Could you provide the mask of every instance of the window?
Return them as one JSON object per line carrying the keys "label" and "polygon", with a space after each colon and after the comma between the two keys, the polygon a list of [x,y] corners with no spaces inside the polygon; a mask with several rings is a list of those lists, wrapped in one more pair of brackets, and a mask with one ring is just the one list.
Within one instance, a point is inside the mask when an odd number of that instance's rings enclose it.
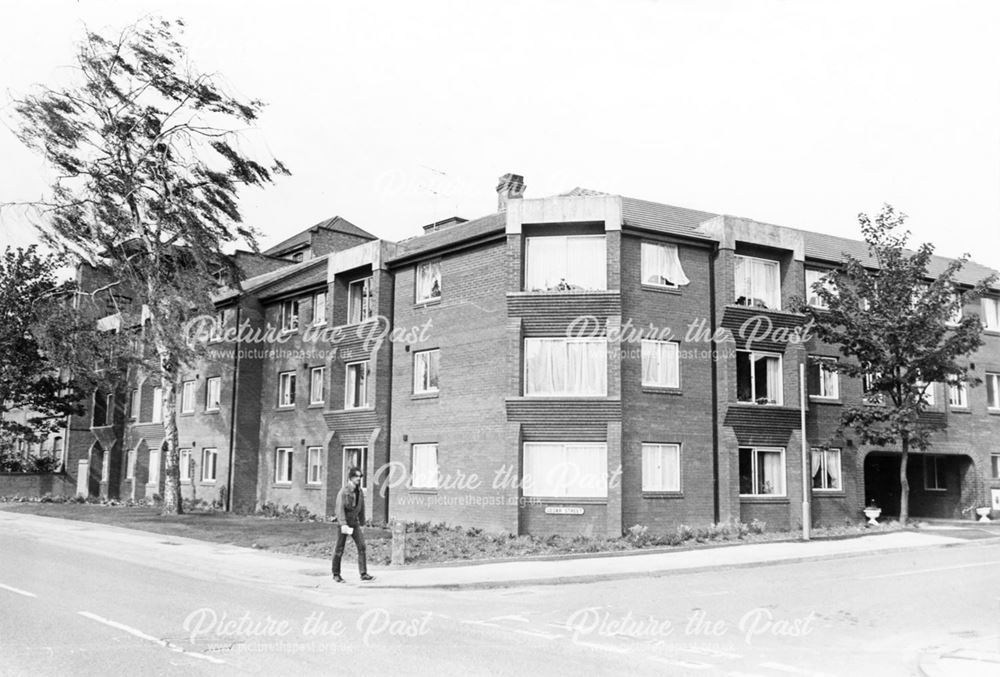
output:
{"label": "window", "polygon": [[343,459],[342,478],[346,479],[351,468],[358,467],[362,472],[362,487],[367,489],[367,447],[356,446],[354,447],[343,447]]}
{"label": "window", "polygon": [[524,353],[525,368],[524,393],[529,396],[605,396],[607,392],[607,346],[606,339],[525,338]]}
{"label": "window", "polygon": [[279,373],[279,380],[278,403],[278,407],[291,407],[295,405],[296,393],[296,373],[292,371],[288,372]]}
{"label": "window", "polygon": [[348,289],[348,324],[354,324],[364,322],[373,316],[373,303],[371,291],[371,287],[372,277],[365,277],[367,278],[350,283]]}
{"label": "window", "polygon": [[362,408],[367,407],[369,402],[368,391],[369,384],[368,373],[368,361],[362,361],[346,365],[346,388],[345,409]]}
{"label": "window", "polygon": [[438,392],[439,349],[414,352],[414,379],[413,392],[417,394]]}
{"label": "window", "polygon": [[313,295],[313,315],[312,324],[315,326],[327,324],[327,296],[326,291],[319,291]]}
{"label": "window", "polygon": [[202,452],[202,469],[201,478],[203,482],[212,482],[216,481],[217,475],[217,462],[218,454],[216,448],[205,448]]}
{"label": "window", "polygon": [[304,251],[300,251],[292,254],[292,260],[297,263],[304,261]]}
{"label": "window", "polygon": [[114,393],[108,393],[105,398],[105,412],[104,425],[114,425],[114,420],[115,407],[114,402]]}
{"label": "window", "polygon": [[1000,299],[986,297],[982,297],[981,301],[983,314],[982,320],[986,329],[994,331],[1000,331]]}
{"label": "window", "polygon": [[818,399],[839,399],[839,374],[827,365],[836,362],[836,358],[813,357],[809,358],[808,364],[809,368],[808,383],[810,397]]}
{"label": "window", "polygon": [[438,444],[413,444],[411,450],[411,486],[415,489],[437,489],[438,485]]}
{"label": "window", "polygon": [[991,477],[994,479],[1000,479],[1000,453],[991,453]]}
{"label": "window", "polygon": [[216,411],[220,409],[221,395],[221,377],[209,377],[206,381],[206,411]]}
{"label": "window", "polygon": [[63,437],[58,436],[53,439],[53,456],[57,458],[61,458],[63,451]]}
{"label": "window", "polygon": [[642,386],[650,386],[679,388],[679,345],[674,342],[651,340],[641,340],[642,371]]}
{"label": "window", "polygon": [[927,384],[921,381],[918,381],[914,384],[918,390],[923,389],[923,399],[926,406],[932,407],[936,405],[935,391],[935,387],[934,383]]}
{"label": "window", "polygon": [[841,451],[837,449],[831,449],[811,448],[812,489],[821,490],[837,491],[842,490],[841,465]]}
{"label": "window", "polygon": [[310,376],[310,404],[321,404],[325,402],[325,367],[316,367],[311,369]]}
{"label": "window", "polygon": [[153,387],[151,422],[156,423],[162,422],[163,404],[163,391],[161,387]]}
{"label": "window", "polygon": [[195,381],[186,381],[182,383],[181,404],[181,413],[193,413],[195,409]]}
{"label": "window", "polygon": [[989,409],[1000,410],[1000,373],[993,373],[987,372],[986,377],[987,405]]}
{"label": "window", "polygon": [[764,448],[740,447],[739,454],[740,494],[750,496],[785,496],[785,461],[783,448]]}
{"label": "window", "polygon": [[963,382],[948,383],[948,396],[949,406],[953,408],[968,408],[967,391],[967,385]]}
{"label": "window", "polygon": [[440,261],[432,261],[418,264],[416,268],[416,282],[415,299],[417,303],[433,300],[441,297],[441,284]]}
{"label": "window", "polygon": [[680,492],[680,446],[676,444],[660,444],[642,443],[642,492]]}
{"label": "window", "polygon": [[225,331],[228,326],[230,318],[233,312],[231,308],[221,309],[215,312],[210,337],[210,341],[215,342],[219,342],[223,340]]}
{"label": "window", "polygon": [[129,449],[126,460],[126,480],[134,480],[135,478],[136,449]]}
{"label": "window", "polygon": [[961,323],[963,316],[962,296],[958,293],[954,293],[950,295],[952,303],[955,304],[952,310],[952,313],[946,323],[950,325],[957,325]]}
{"label": "window", "polygon": [[[881,405],[884,401],[884,396],[882,392],[877,389],[878,383],[882,376],[877,373],[867,373],[862,375],[862,386],[863,394],[862,399],[865,404],[870,405]],[[930,385],[925,392],[925,400],[929,405],[933,405],[933,384]]]}
{"label": "window", "polygon": [[776,261],[736,255],[735,260],[735,276],[736,304],[761,308],[780,309],[779,263]]}
{"label": "window", "polygon": [[677,246],[672,244],[665,244],[642,242],[641,247],[641,278],[642,284],[672,288],[689,284],[689,280],[684,273],[679,260]]}
{"label": "window", "polygon": [[276,448],[275,471],[275,484],[292,484],[292,476],[293,448]]}
{"label": "window", "polygon": [[525,253],[525,291],[606,290],[607,284],[606,242],[604,235],[583,235],[579,236],[550,236],[526,238]]}
{"label": "window", "polygon": [[750,403],[778,405],[782,404],[782,390],[781,355],[776,355],[745,351],[737,351],[737,401]]}
{"label": "window", "polygon": [[298,330],[299,318],[299,300],[292,299],[283,301],[280,306],[280,327],[282,332],[290,332]]}
{"label": "window", "polygon": [[930,455],[924,457],[924,489],[930,491],[946,491],[947,489],[945,478],[945,457]]}
{"label": "window", "polygon": [[826,279],[827,271],[823,270],[805,269],[805,289],[807,302],[809,306],[824,309],[828,307],[825,302],[815,289],[817,284],[835,294],[837,289]]}
{"label": "window", "polygon": [[194,470],[192,462],[192,449],[179,449],[179,469],[180,479],[182,482],[189,483],[192,479],[194,475]]}
{"label": "window", "polygon": [[129,418],[132,420],[138,420],[140,409],[140,391],[137,389],[131,389],[129,397]]}
{"label": "window", "polygon": [[322,484],[322,447],[309,447],[307,450],[307,484]]}
{"label": "window", "polygon": [[607,445],[603,443],[569,443],[524,443],[523,496],[567,498],[607,498]]}

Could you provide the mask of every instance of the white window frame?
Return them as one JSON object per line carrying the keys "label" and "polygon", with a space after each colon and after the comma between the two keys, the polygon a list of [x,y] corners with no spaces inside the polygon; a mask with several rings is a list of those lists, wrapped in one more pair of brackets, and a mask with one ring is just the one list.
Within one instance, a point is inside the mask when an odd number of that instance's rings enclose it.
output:
{"label": "white window frame", "polygon": [[[751,497],[782,498],[787,497],[787,462],[785,448],[781,447],[746,446],[740,446],[737,454],[741,455],[743,449],[747,449],[751,450],[751,474],[753,493],[743,493],[741,486],[740,491],[740,497]],[[781,493],[765,493],[761,491],[758,480],[759,460],[758,455],[762,453],[776,453],[780,453],[781,463],[781,475],[782,489]],[[742,475],[738,468],[738,476]]]}
{"label": "white window frame", "polygon": [[829,281],[824,279],[831,271],[823,269],[805,268],[805,293],[808,305],[815,308],[822,309],[829,309],[822,298],[818,296],[813,288],[814,284],[819,283],[824,287],[834,293],[836,293],[836,289]]}
{"label": "white window frame", "polygon": [[179,470],[180,480],[182,483],[189,484],[193,481],[193,477],[192,456],[193,450],[189,448],[179,449]]}
{"label": "white window frame", "polygon": [[991,479],[1000,479],[1000,452],[994,452],[990,454],[991,464]]}
{"label": "white window frame", "polygon": [[311,446],[307,448],[307,484],[315,486],[323,484],[322,469],[322,457],[323,447],[317,446]]}
{"label": "white window frame", "polygon": [[981,297],[982,317],[983,326],[987,331],[1000,332],[1000,299],[985,296]]}
{"label": "white window frame", "polygon": [[[836,363],[838,358],[822,356],[809,356],[809,361],[814,364],[818,364],[818,380],[819,394],[809,394],[810,399],[815,400],[826,400],[835,401],[840,399],[839,384],[839,373],[833,370],[824,368],[824,363],[832,362]],[[827,381],[823,378],[825,373],[831,375],[832,393],[826,392]]]}
{"label": "white window frame", "polygon": [[194,413],[196,404],[196,383],[193,379],[182,382],[181,395],[181,413]]}
{"label": "white window frame", "polygon": [[1000,373],[994,372],[986,372],[985,376],[985,380],[987,396],[987,408],[992,411],[1000,411]]}
{"label": "white window frame", "polygon": [[681,445],[674,443],[642,443],[641,450],[641,490],[645,493],[682,493],[681,470]]}
{"label": "white window frame", "polygon": [[280,485],[291,485],[293,481],[293,472],[294,450],[292,447],[278,447],[275,451],[275,466],[274,483]]}
{"label": "white window frame", "polygon": [[[440,349],[430,349],[429,350],[417,351],[413,352],[413,394],[431,394],[439,392],[440,363]],[[425,365],[423,372],[425,384],[420,382],[420,365],[422,361]]]}
{"label": "white window frame", "polygon": [[163,389],[159,386],[154,386],[153,391],[151,419],[151,423],[163,423]]}
{"label": "white window frame", "polygon": [[[764,295],[757,295],[753,292],[762,291],[751,288],[743,290],[744,294],[739,293],[743,286],[743,281],[739,279],[736,273],[738,266],[734,265],[735,298],[733,303],[737,303],[741,296],[749,301],[743,305],[754,308],[754,298],[760,298],[765,303],[765,307],[770,310],[781,310],[781,268],[780,261],[743,255],[735,255],[735,262],[744,261],[744,265],[763,265],[774,269],[775,289],[771,290],[772,294]],[[750,279],[752,284],[753,276],[751,275]],[[774,305],[770,304],[773,300]]]}
{"label": "white window frame", "polygon": [[[126,460],[126,473],[125,480],[135,480],[135,469],[137,452],[135,448],[130,448]],[[55,442],[53,448],[53,453],[55,456]]]}
{"label": "white window frame", "polygon": [[[522,489],[524,497],[567,499],[606,499],[608,487],[607,462],[607,444],[603,442],[524,442],[523,447],[523,464]],[[596,476],[584,478],[577,464],[570,459],[571,450],[584,448],[598,452],[601,456],[598,463],[600,469]],[[559,478],[584,480],[577,493],[572,493],[573,487],[566,483],[561,486],[551,487]],[[540,464],[540,460],[534,458],[535,454],[551,455],[547,467],[535,476],[530,470]],[[555,491],[545,491],[553,487]]]}
{"label": "white window frame", "polygon": [[[442,279],[440,265],[442,261],[438,260],[426,261],[417,264],[415,268],[415,294],[414,292],[415,303],[424,303],[437,300],[442,297]],[[431,269],[431,274],[427,278],[427,283],[422,285],[421,281],[424,277],[421,271],[425,269]],[[434,293],[434,281],[437,280],[437,294]]]}
{"label": "white window frame", "polygon": [[968,388],[965,382],[956,382],[947,384],[948,394],[948,400],[949,408],[954,409],[969,409],[968,394]]}
{"label": "white window frame", "polygon": [[201,481],[207,483],[213,483],[217,480],[218,470],[217,466],[218,460],[218,450],[214,447],[202,448],[201,461],[202,459],[201,476]]}
{"label": "white window frame", "polygon": [[[668,388],[681,388],[680,367],[680,351],[679,342],[669,341],[642,339],[640,348],[641,366],[641,386]],[[673,382],[669,381],[669,372],[667,382],[647,381],[645,366],[647,353],[654,353],[658,364],[662,367],[664,358],[673,363]],[[657,374],[663,371],[658,367]]]}
{"label": "white window frame", "polygon": [[141,396],[139,388],[134,388],[130,390],[129,401],[129,419],[138,422],[141,409]]}
{"label": "white window frame", "polygon": [[[812,491],[817,492],[843,492],[843,477],[842,450],[838,448],[828,448],[812,447],[810,451],[810,472]],[[829,484],[827,479],[829,474],[830,460],[835,454],[837,471],[836,478],[836,486],[821,486]],[[816,474],[817,469],[820,474],[820,486],[815,486]],[[813,469],[816,454],[820,455],[818,468]]]}
{"label": "white window frame", "polygon": [[280,408],[294,408],[296,404],[296,396],[297,382],[296,373],[293,369],[292,371],[279,372],[278,377],[278,397],[277,406]]}
{"label": "white window frame", "polygon": [[[438,443],[419,443],[411,445],[410,467],[411,481],[411,489],[437,490],[439,484],[438,480],[439,468]],[[430,454],[428,460],[421,459],[421,463],[427,465],[427,467],[417,465],[418,454]],[[430,471],[433,466],[433,472]]]}
{"label": "white window frame", "polygon": [[[325,404],[326,388],[326,376],[326,367],[324,366],[310,368],[310,405]],[[317,394],[317,386],[318,388],[318,397]]]}
{"label": "white window frame", "polygon": [[[348,283],[348,324],[359,324],[368,321],[373,315],[371,289],[373,277],[370,276]],[[354,290],[360,285],[360,297],[356,298]]]}
{"label": "white window frame", "polygon": [[[369,401],[371,396],[369,375],[370,367],[369,360],[362,360],[345,364],[345,388],[344,409],[363,409],[371,407]],[[356,388],[352,388],[352,368],[360,367],[360,373],[363,385],[361,389],[362,403],[352,403],[352,397]]]}
{"label": "white window frame", "polygon": [[[603,337],[593,339],[587,338],[539,337],[537,338],[525,338],[523,343],[524,351],[523,369],[522,373],[524,397],[563,397],[567,398],[584,397],[607,397],[607,338]],[[529,385],[533,382],[529,378],[528,344],[533,342],[562,343],[566,352],[565,360],[566,366],[566,379],[561,390],[529,392]],[[603,348],[598,352],[603,362],[600,373],[604,374],[603,381],[603,387],[600,391],[579,393],[567,389],[571,376],[569,372],[569,344],[587,343],[600,344]]]}
{"label": "white window frame", "polygon": [[[685,274],[679,259],[679,249],[676,244],[668,243],[643,241],[640,245],[640,285],[668,289],[677,289],[681,286],[687,285],[690,281]],[[647,263],[654,257],[653,248],[665,250],[666,254],[661,256],[667,259],[671,259],[676,266],[676,273],[680,276],[676,282],[655,282],[647,279],[654,276],[661,280],[666,279],[668,270],[647,270]]]}
{"label": "white window frame", "polygon": [[[219,411],[221,404],[221,376],[215,376],[206,378],[206,392],[205,411]],[[214,398],[213,396],[214,389]]]}
{"label": "white window frame", "polygon": [[109,426],[114,425],[114,415],[115,405],[114,392],[106,394],[105,399],[105,410],[104,425]]}
{"label": "white window frame", "polygon": [[[569,286],[579,286],[581,291],[607,291],[607,244],[606,233],[598,234],[562,235],[529,236],[525,238],[524,261],[524,291],[554,292],[562,291],[558,286],[563,283]],[[579,284],[583,279],[571,279],[563,278],[555,287],[551,286],[545,289],[535,288],[532,281],[535,276],[536,256],[542,257],[541,263],[537,263],[541,268],[552,267],[552,261],[546,261],[544,255],[532,252],[533,244],[544,241],[548,243],[561,242],[563,246],[562,256],[564,260],[563,267],[566,271],[568,276],[573,276],[568,263],[574,258],[571,252],[571,243],[586,239],[593,240],[600,239],[603,246],[603,254],[602,259],[604,263],[603,273],[600,283],[591,288]]]}
{"label": "white window frame", "polygon": [[[947,492],[947,487],[942,480],[942,467],[945,457],[940,455],[924,455],[923,462],[923,487],[925,491],[942,492]],[[929,482],[933,473],[933,486]],[[933,470],[932,474],[929,469]]]}
{"label": "white window frame", "polygon": [[[367,483],[368,475],[367,471],[368,453],[368,446],[354,445],[342,447],[342,476],[345,482],[352,467],[358,467],[362,472],[362,488],[367,488]],[[351,463],[348,461],[355,452],[360,460],[357,464]]]}
{"label": "white window frame", "polygon": [[281,333],[289,333],[297,331],[299,326],[300,312],[299,303],[299,299],[286,299],[280,303],[279,309],[280,323],[280,329]]}
{"label": "white window frame", "polygon": [[313,310],[312,325],[315,326],[327,325],[327,290],[322,290],[314,293],[312,298],[313,304]]}
{"label": "white window frame", "polygon": [[918,381],[914,384],[918,387],[924,387],[923,394],[923,398],[926,406],[931,407],[936,406],[936,392],[935,383],[925,383],[922,381]]}
{"label": "white window frame", "polygon": [[[784,375],[783,368],[783,356],[779,353],[775,353],[763,351],[759,351],[737,350],[737,360],[740,353],[749,354],[750,366],[750,384],[751,400],[739,400],[739,371],[737,366],[736,382],[737,386],[737,401],[741,403],[751,404],[755,404],[759,406],[783,406]],[[769,401],[765,403],[758,403],[755,395],[756,391],[756,377],[754,365],[758,358],[776,358],[778,362],[778,371],[779,379],[777,396],[773,402]]]}

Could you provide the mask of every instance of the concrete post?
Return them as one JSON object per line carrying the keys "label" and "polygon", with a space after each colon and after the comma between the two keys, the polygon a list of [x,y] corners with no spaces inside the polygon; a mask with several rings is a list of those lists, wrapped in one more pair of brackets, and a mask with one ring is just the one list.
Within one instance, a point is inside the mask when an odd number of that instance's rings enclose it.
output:
{"label": "concrete post", "polygon": [[404,522],[396,520],[391,523],[391,565],[396,566],[401,566],[405,564],[406,556],[406,527]]}

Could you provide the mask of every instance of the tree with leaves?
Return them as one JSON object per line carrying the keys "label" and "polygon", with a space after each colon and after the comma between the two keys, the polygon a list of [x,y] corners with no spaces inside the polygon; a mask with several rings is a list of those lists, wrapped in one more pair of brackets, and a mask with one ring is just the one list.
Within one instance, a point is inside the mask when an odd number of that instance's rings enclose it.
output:
{"label": "tree with leaves", "polygon": [[[40,442],[64,426],[67,415],[83,413],[82,401],[93,385],[92,372],[76,368],[100,359],[103,343],[92,323],[93,317],[79,310],[79,304],[73,304],[74,288],[71,282],[58,279],[62,261],[58,256],[40,254],[36,245],[25,248],[7,247],[0,258],[0,403],[0,445],[9,452],[14,439],[26,443]],[[82,378],[70,375],[81,374]]]}
{"label": "tree with leaves", "polygon": [[963,306],[979,298],[996,278],[992,277],[963,288],[955,279],[968,259],[967,255],[951,261],[936,277],[929,272],[934,246],[925,243],[912,252],[906,248],[909,232],[902,230],[906,217],[887,204],[873,220],[863,213],[858,218],[871,259],[867,263],[848,255],[842,265],[812,287],[825,309],[809,306],[801,310],[809,316],[818,339],[838,347],[844,358],[827,366],[846,376],[863,379],[866,385],[865,403],[845,407],[841,415],[841,430],[852,428],[863,443],[881,446],[898,444],[901,454],[900,475],[900,522],[905,524],[909,517],[907,469],[910,451],[924,452],[932,446],[933,433],[944,425],[922,415],[928,407],[927,390],[933,382],[974,386],[981,381],[970,373],[965,358],[982,345],[980,317],[973,315],[961,316]]}
{"label": "tree with leaves", "polygon": [[48,243],[90,265],[113,280],[136,307],[149,309],[144,338],[155,350],[146,370],[161,380],[166,448],[164,514],[181,512],[176,408],[175,403],[181,367],[192,362],[194,348],[187,343],[181,329],[190,317],[212,311],[211,294],[225,284],[238,285],[240,272],[222,248],[236,242],[257,250],[256,231],[243,224],[237,198],[242,187],[268,185],[276,174],[289,173],[278,160],[265,167],[241,147],[247,142],[246,129],[257,120],[264,104],[256,100],[244,101],[227,93],[217,76],[196,71],[178,39],[184,24],[151,18],[109,37],[88,30],[76,53],[75,82],[67,87],[46,87],[15,101],[20,141],[40,153],[57,174],[47,200],[33,204],[39,229]]}

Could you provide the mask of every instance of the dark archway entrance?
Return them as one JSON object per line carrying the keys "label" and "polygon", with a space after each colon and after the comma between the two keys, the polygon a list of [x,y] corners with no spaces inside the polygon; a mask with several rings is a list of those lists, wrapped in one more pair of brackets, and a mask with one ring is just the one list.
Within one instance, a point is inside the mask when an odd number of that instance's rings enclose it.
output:
{"label": "dark archway entrance", "polygon": [[[911,454],[908,462],[907,477],[910,488],[909,512],[911,517],[961,519],[963,488],[971,479],[972,458],[962,455]],[[883,516],[898,517],[900,509],[900,484],[899,477],[901,454],[893,452],[872,452],[865,457],[864,468],[865,505],[877,504],[882,510]]]}

